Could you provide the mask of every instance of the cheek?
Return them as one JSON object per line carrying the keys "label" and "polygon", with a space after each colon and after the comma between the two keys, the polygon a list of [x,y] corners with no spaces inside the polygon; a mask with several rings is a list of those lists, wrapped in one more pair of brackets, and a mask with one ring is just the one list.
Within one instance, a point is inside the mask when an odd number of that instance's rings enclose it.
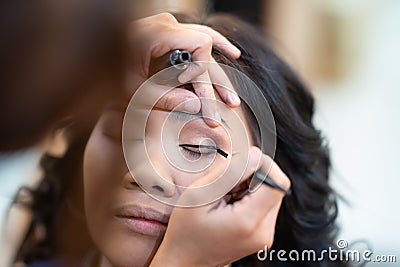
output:
{"label": "cheek", "polygon": [[215,180],[219,178],[224,174],[229,163],[226,159],[222,159],[217,155],[213,162],[207,167],[205,169],[198,172],[187,172],[180,170],[175,170],[173,173],[173,178],[174,182],[180,186],[187,187],[194,182],[200,179],[205,179],[210,183]]}
{"label": "cheek", "polygon": [[[86,147],[84,158],[84,195],[86,218],[89,231],[94,243],[98,250],[112,262],[113,266],[129,266],[133,262],[143,267],[152,255],[154,248],[157,244],[155,238],[147,238],[130,233],[116,228],[113,222],[111,208],[120,194],[124,175],[126,172],[125,162],[123,156],[121,146],[117,141],[113,141],[102,134],[100,130],[95,129],[92,134]],[[141,252],[134,253],[136,250]]]}
{"label": "cheek", "polygon": [[95,129],[89,140],[85,150],[83,167],[84,165],[84,191],[85,207],[86,211],[89,215],[93,207],[98,207],[100,202],[101,203],[108,201],[110,197],[114,195],[115,190],[117,190],[122,181],[124,173],[124,164],[121,147],[115,142],[109,141],[105,136]]}

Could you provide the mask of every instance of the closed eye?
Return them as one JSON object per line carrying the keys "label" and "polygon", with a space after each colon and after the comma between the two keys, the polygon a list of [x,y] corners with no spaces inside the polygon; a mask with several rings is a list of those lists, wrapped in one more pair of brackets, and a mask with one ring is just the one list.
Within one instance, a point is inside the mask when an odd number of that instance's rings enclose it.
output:
{"label": "closed eye", "polygon": [[188,153],[194,153],[191,155],[195,155],[200,156],[205,154],[206,155],[217,153],[218,153],[224,157],[226,158],[230,158],[230,155],[224,151],[215,146],[209,145],[205,145],[187,144],[179,144],[179,147],[181,147],[186,151],[188,151]]}
{"label": "closed eye", "polygon": [[199,146],[201,145],[187,144],[181,144],[183,145],[179,145],[179,146],[185,154],[191,158],[196,160],[203,156],[207,157],[213,155],[215,155],[216,151],[217,150],[201,147]]}

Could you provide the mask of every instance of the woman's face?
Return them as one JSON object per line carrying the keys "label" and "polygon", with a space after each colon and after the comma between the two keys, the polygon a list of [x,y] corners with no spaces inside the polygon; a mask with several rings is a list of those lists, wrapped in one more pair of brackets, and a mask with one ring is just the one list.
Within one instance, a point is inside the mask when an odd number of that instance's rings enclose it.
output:
{"label": "woman's face", "polygon": [[[226,129],[234,125],[221,114],[223,121],[220,127],[210,128],[206,125],[202,118],[194,115],[167,112],[158,110],[152,110],[148,118],[145,130],[145,138],[132,140],[132,149],[138,156],[131,174],[128,170],[123,155],[121,140],[121,129],[125,108],[123,104],[115,103],[106,107],[89,139],[84,156],[84,179],[85,209],[89,231],[96,246],[113,266],[145,266],[149,264],[158,247],[167,228],[168,221],[173,207],[156,200],[154,196],[164,199],[178,197],[182,191],[180,186],[188,186],[196,180],[205,177],[218,177],[225,169],[230,160],[212,150],[195,148],[179,147],[179,144],[208,145],[213,145],[231,154],[233,149],[230,143],[231,137]],[[188,172],[176,167],[166,155],[162,139],[163,134],[175,131],[179,128],[176,141],[172,140],[169,146],[175,148],[183,158],[195,165],[202,161],[212,162],[209,167],[196,172]],[[135,151],[135,143],[145,142],[147,154],[142,151]],[[239,108],[234,111],[241,120],[245,122],[243,111]],[[144,182],[147,194],[138,185],[135,180]],[[248,134],[248,127],[244,125]]]}

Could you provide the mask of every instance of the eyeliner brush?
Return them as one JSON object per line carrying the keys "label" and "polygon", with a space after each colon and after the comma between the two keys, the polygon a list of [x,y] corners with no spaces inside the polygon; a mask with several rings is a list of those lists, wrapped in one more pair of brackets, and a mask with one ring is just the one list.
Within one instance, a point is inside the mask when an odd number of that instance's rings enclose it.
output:
{"label": "eyeliner brush", "polygon": [[[271,179],[269,177],[265,177],[259,172],[255,172],[254,177],[265,184],[284,193],[285,195],[286,196],[291,195],[291,189],[287,189],[287,190],[283,188]],[[242,198],[246,195],[250,193],[252,193],[252,190],[251,192],[249,187],[248,189],[243,191],[237,195],[236,194],[233,199],[238,200]]]}
{"label": "eyeliner brush", "polygon": [[268,177],[263,176],[260,172],[255,172],[254,176],[260,181],[261,181],[267,185],[280,191],[284,193],[285,195],[286,196],[291,194],[291,189],[285,189],[279,185],[277,183],[267,176]]}
{"label": "eyeliner brush", "polygon": [[[291,189],[285,189],[272,180],[271,178],[263,176],[260,172],[256,171],[254,175],[258,180],[269,186],[282,192],[287,196],[291,194]],[[216,150],[219,154],[228,159],[232,157],[232,154],[229,154],[215,146],[209,145],[205,145],[185,144],[179,144],[179,147],[203,148],[209,149]],[[252,192],[249,189],[244,191],[237,197],[239,199],[243,197],[247,194]]]}

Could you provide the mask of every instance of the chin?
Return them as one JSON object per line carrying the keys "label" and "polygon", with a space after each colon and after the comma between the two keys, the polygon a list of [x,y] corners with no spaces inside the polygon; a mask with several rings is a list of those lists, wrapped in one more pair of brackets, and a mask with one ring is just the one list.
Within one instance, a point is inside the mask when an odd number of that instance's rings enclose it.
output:
{"label": "chin", "polygon": [[114,238],[112,242],[109,238],[107,242],[98,245],[99,250],[100,248],[100,252],[109,264],[105,264],[104,266],[121,267],[140,267],[149,265],[157,250],[159,246],[160,242],[157,238],[145,236],[139,234],[134,236],[130,235],[127,235],[122,238]]}

